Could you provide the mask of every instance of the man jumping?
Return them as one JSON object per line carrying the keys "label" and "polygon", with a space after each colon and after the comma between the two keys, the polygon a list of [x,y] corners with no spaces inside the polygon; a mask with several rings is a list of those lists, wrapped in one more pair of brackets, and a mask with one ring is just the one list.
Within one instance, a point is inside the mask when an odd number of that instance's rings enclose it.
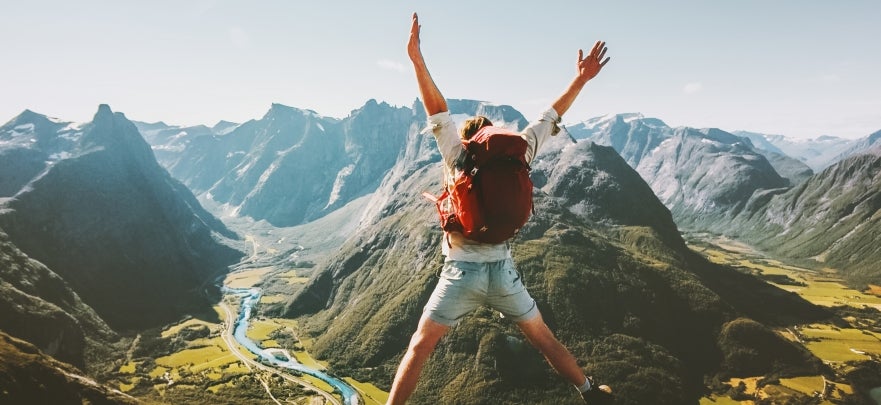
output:
{"label": "man jumping", "polygon": [[[428,302],[407,350],[396,373],[387,404],[403,404],[414,390],[425,362],[442,336],[464,316],[481,305],[488,305],[515,322],[532,345],[537,348],[556,371],[578,389],[584,401],[592,405],[612,403],[611,389],[605,385],[595,385],[592,378],[586,377],[573,355],[555,337],[544,321],[535,303],[523,285],[513,263],[508,243],[487,244],[474,241],[457,232],[449,232],[444,236],[443,253],[446,257],[441,277]],[[458,134],[445,100],[429,73],[420,48],[420,28],[418,17],[414,12],[408,45],[408,53],[414,67],[420,92],[428,118],[428,124],[433,132],[443,159],[444,173],[447,179],[453,179],[465,153],[462,140],[468,139],[481,127],[493,124],[484,117],[475,117],[467,120],[462,132]],[[556,134],[561,117],[570,107],[588,81],[595,77],[609,60],[604,42],[597,41],[587,56],[583,57],[582,49],[578,51],[577,74],[566,90],[537,121],[531,123],[521,134],[528,144],[526,159],[530,163],[548,137]]]}

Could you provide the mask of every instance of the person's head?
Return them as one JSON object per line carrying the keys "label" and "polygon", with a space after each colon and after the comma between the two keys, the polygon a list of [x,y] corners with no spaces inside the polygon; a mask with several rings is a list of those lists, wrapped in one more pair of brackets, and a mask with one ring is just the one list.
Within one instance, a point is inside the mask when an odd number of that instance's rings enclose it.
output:
{"label": "person's head", "polygon": [[463,126],[460,131],[460,136],[462,140],[469,140],[479,129],[484,127],[493,125],[491,121],[487,118],[483,116],[475,116],[470,118],[465,121]]}

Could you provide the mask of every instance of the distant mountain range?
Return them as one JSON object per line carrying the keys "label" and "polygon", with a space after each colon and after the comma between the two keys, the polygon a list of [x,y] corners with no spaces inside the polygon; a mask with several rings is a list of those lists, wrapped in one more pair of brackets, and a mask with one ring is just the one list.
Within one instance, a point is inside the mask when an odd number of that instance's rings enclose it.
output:
{"label": "distant mountain range", "polygon": [[[873,216],[878,209],[864,203],[878,197],[881,180],[875,176],[873,166],[868,164],[881,142],[881,130],[857,141],[826,136],[811,140],[794,140],[783,137],[742,132],[730,133],[716,129],[670,128],[660,120],[636,114],[620,114],[592,119],[567,127],[573,137],[612,146],[649,184],[661,200],[672,212],[677,225],[687,230],[708,231],[735,237],[784,257],[826,265],[834,263],[851,283],[858,287],[867,283],[881,283],[881,270],[868,265],[881,259],[874,250],[862,246],[874,239],[868,235],[861,236],[862,230],[873,230]],[[859,205],[864,212],[857,216],[848,209],[826,209],[838,205],[845,207]],[[804,200],[812,196],[822,196],[823,202]],[[807,165],[825,169],[816,174]],[[828,232],[831,224],[838,224],[835,232]],[[813,227],[822,223],[829,224],[825,227]],[[849,159],[857,159],[856,166]]]}
{"label": "distant mountain range", "polygon": [[[132,122],[102,105],[90,124],[74,124],[26,111],[0,128],[0,264],[0,307],[16,310],[1,312],[0,329],[64,361],[90,369],[86,353],[119,340],[118,331],[136,331],[206,309],[213,279],[242,257],[238,235],[200,205],[198,198],[219,207],[217,214],[245,216],[280,227],[319,223],[354,201],[364,207],[345,243],[325,256],[305,288],[275,312],[298,318],[315,340],[314,353],[330,360],[334,368],[386,387],[419,316],[441,260],[435,210],[419,194],[440,189],[439,157],[433,137],[420,133],[426,122],[421,103],[399,108],[372,100],[343,119],[328,118],[311,111],[274,104],[263,117],[240,124],[223,121],[212,127]],[[754,278],[702,260],[685,245],[679,229],[724,233],[782,256],[836,266],[853,284],[881,283],[880,250],[875,247],[880,205],[878,133],[856,142],[826,137],[800,142],[780,137],[709,129],[671,128],[659,119],[621,113],[568,125],[533,162],[537,213],[513,243],[519,269],[553,330],[594,373],[619,388],[626,403],[695,403],[709,376],[822,373],[826,370],[819,360],[771,332],[768,327],[827,318],[831,314]],[[453,331],[425,372],[429,377],[414,403],[434,403],[440,396],[538,402],[571,394],[508,322],[499,322],[484,310]],[[448,100],[455,121],[478,113],[514,130],[523,128],[528,120],[511,107],[470,100]]]}
{"label": "distant mountain range", "polygon": [[806,164],[815,172],[819,172],[845,157],[866,149],[868,145],[861,145],[866,139],[851,140],[827,135],[811,139],[794,139],[779,135],[771,135],[742,131],[735,131],[734,134],[751,140],[757,149],[792,157]]}

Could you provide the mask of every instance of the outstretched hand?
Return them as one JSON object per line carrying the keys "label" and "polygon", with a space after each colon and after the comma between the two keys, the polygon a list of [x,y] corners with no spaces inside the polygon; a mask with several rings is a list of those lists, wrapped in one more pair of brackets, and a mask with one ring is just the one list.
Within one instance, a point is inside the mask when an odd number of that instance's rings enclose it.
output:
{"label": "outstretched hand", "polygon": [[577,70],[577,75],[566,90],[552,105],[555,111],[561,116],[566,113],[579,94],[586,83],[597,75],[609,60],[611,58],[605,56],[607,49],[604,41],[597,41],[587,56],[584,58],[583,51],[579,49],[578,53]]}
{"label": "outstretched hand", "polygon": [[419,87],[421,97],[423,101],[426,112],[429,116],[448,110],[446,101],[431,77],[421,52],[420,43],[420,27],[417,14],[414,12],[412,18],[412,22],[409,39],[407,47],[408,53],[413,65]]}
{"label": "outstretched hand", "polygon": [[409,57],[410,57],[411,61],[416,61],[422,59],[420,44],[419,31],[420,33],[420,27],[417,14],[414,11],[412,18],[412,23],[409,40],[407,48]]}
{"label": "outstretched hand", "polygon": [[578,55],[578,60],[577,64],[578,78],[584,80],[584,82],[588,81],[595,77],[610,59],[608,56],[603,60],[607,50],[604,41],[597,41],[586,58],[583,55],[583,51],[579,48]]}

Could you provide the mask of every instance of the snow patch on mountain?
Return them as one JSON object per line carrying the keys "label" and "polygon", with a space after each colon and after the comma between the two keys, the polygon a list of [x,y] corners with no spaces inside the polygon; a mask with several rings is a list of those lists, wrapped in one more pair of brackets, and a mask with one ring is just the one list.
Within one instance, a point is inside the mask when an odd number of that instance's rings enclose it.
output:
{"label": "snow patch on mountain", "polygon": [[211,192],[206,192],[198,197],[202,205],[209,205],[213,208],[212,213],[221,219],[239,218],[240,206],[228,203],[220,203],[215,200]]}
{"label": "snow patch on mountain", "polygon": [[352,173],[355,167],[354,163],[346,166],[339,171],[333,184],[329,198],[327,203],[324,208],[327,209],[339,200],[340,196],[340,192],[346,180]]}
{"label": "snow patch on mountain", "polygon": [[[279,166],[279,161],[273,161],[266,170],[262,172],[254,188],[254,192],[262,189],[267,181],[275,172]],[[248,194],[250,195],[254,193],[253,192]]]}
{"label": "snow patch on mountain", "polygon": [[18,125],[13,128],[13,129],[22,133],[33,133],[35,127],[33,123],[27,123],[25,124]]}
{"label": "snow patch on mountain", "polygon": [[60,151],[62,152],[55,153],[49,156],[49,163],[61,160],[67,159],[74,155],[67,151]]}

